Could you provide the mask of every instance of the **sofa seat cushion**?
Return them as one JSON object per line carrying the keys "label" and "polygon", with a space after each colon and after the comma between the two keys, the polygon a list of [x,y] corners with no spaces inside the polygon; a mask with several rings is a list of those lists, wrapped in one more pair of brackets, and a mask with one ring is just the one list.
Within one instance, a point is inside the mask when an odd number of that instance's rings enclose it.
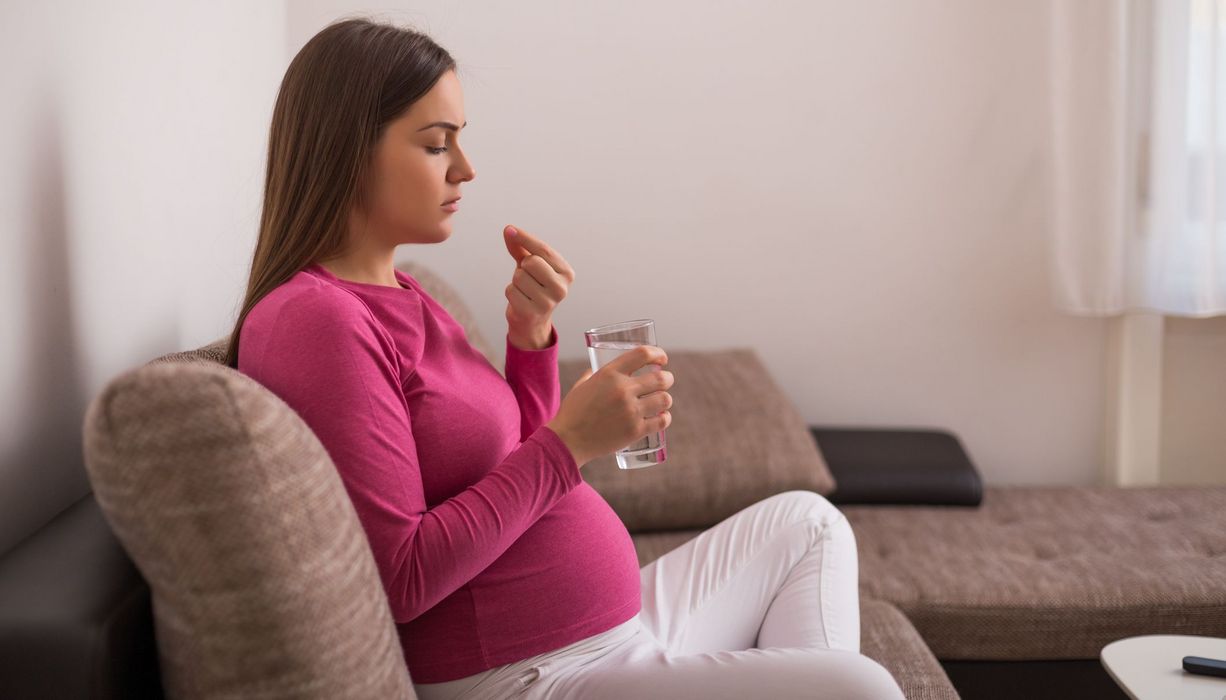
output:
{"label": "sofa seat cushion", "polygon": [[704,531],[703,528],[643,533],[632,533],[631,537],[636,549],[640,568],[645,566],[661,556],[680,546]]}
{"label": "sofa seat cushion", "polygon": [[[893,675],[909,700],[956,700],[958,695],[939,662],[907,619],[896,607],[885,601],[866,598],[861,596],[861,653],[877,661]],[[702,529],[632,534],[632,538],[639,556],[640,567],[646,565],[701,533]]]}
{"label": "sofa seat cushion", "polygon": [[1163,487],[1125,488],[1071,487],[987,487],[981,507],[842,506],[852,525],[859,549],[861,595],[891,601],[907,615],[938,658],[947,660],[1095,659],[1104,645],[1119,638],[1144,634],[1182,634],[1226,636],[1226,487]]}

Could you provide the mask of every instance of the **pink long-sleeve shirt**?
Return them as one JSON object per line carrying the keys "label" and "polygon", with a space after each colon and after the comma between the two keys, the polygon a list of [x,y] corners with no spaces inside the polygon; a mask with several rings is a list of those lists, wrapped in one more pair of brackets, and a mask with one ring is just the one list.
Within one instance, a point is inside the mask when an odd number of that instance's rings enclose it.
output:
{"label": "pink long-sleeve shirt", "polygon": [[249,313],[241,329],[237,367],[286,402],[316,434],[334,462],[371,545],[412,679],[418,683],[444,682],[550,651],[609,629],[633,617],[640,609],[640,574],[630,534],[605,500],[584,481],[571,451],[546,424],[560,408],[556,328],[543,350],[520,349],[507,340],[505,378],[468,342],[464,328],[409,275],[396,269],[399,288],[343,280],[313,263],[262,298]]}

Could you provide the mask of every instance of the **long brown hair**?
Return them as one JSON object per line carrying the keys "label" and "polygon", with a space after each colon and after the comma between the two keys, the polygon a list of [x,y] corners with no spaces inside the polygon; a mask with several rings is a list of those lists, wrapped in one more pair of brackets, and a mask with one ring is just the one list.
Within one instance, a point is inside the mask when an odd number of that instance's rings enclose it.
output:
{"label": "long brown hair", "polygon": [[263,208],[246,293],[226,350],[226,365],[237,370],[239,333],[249,312],[264,296],[312,262],[340,256],[345,247],[350,209],[364,201],[364,187],[376,145],[387,124],[400,116],[456,64],[451,55],[423,33],[362,17],[334,21],[311,38],[290,62],[281,84],[271,119]]}

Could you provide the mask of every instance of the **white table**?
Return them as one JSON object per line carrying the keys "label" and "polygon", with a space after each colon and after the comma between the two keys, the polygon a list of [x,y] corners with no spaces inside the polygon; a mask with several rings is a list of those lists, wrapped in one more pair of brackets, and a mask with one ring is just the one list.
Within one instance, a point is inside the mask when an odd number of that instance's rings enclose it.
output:
{"label": "white table", "polygon": [[1122,639],[1107,644],[1100,653],[1100,658],[1108,673],[1133,700],[1164,700],[1172,698],[1183,700],[1223,700],[1226,696],[1226,678],[1193,674],[1182,669],[1183,656],[1196,656],[1220,659],[1226,659],[1226,639],[1212,637],[1181,635],[1147,635]]}

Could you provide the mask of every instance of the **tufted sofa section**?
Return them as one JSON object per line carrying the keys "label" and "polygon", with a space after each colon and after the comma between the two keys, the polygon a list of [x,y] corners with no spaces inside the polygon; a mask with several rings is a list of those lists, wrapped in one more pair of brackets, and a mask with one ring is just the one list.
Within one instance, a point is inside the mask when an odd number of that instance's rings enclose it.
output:
{"label": "tufted sofa section", "polygon": [[987,487],[980,509],[958,509],[848,506],[843,508],[859,539],[862,594],[894,603],[909,618],[935,654],[945,660],[1097,659],[1102,646],[1117,639],[1146,633],[1226,636],[1226,487]]}

